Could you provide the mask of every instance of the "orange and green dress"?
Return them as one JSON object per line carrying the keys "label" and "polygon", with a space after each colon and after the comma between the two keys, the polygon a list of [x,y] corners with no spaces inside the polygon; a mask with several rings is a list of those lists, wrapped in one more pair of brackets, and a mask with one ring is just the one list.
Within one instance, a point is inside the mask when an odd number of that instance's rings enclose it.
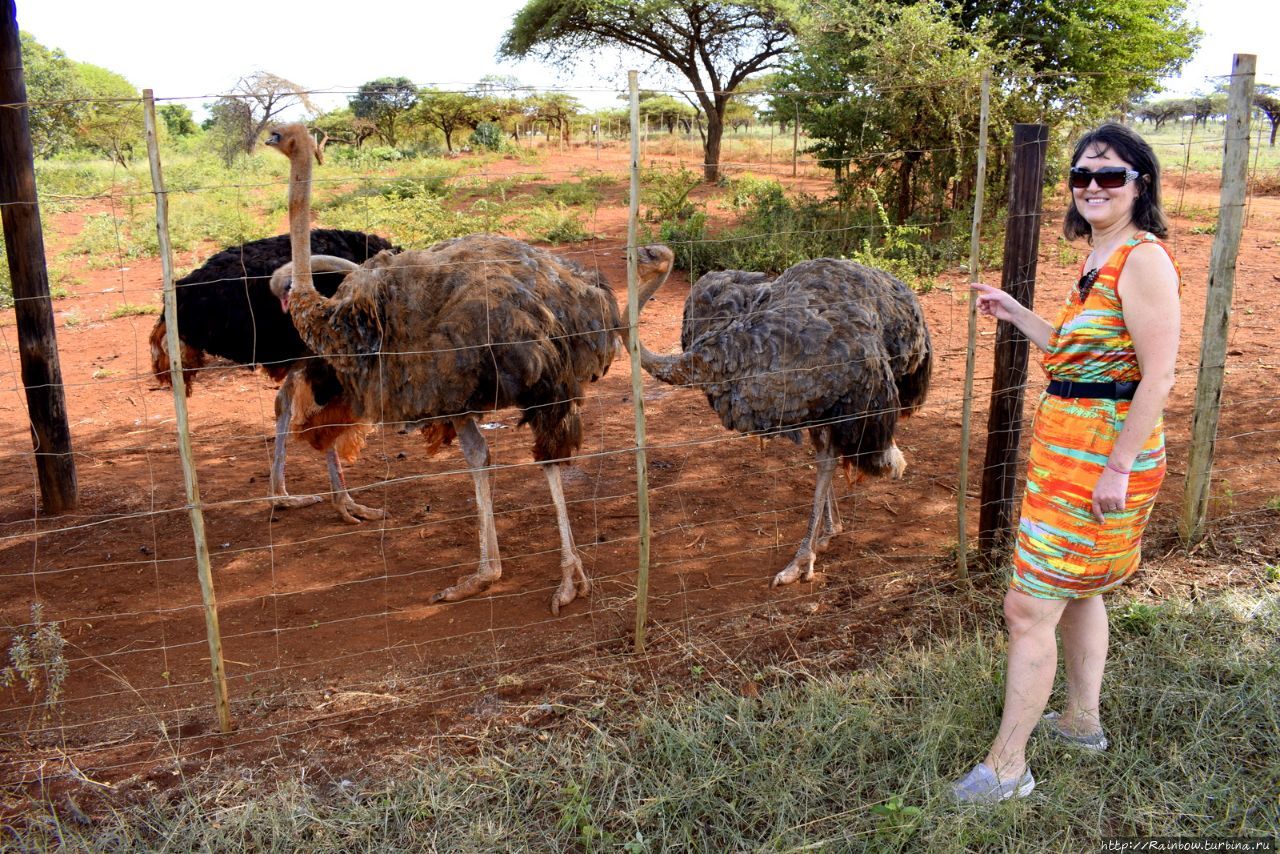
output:
{"label": "orange and green dress", "polygon": [[[1124,510],[1105,514],[1106,521],[1099,525],[1092,513],[1092,493],[1128,414],[1131,401],[1094,398],[1063,398],[1044,393],[1034,419],[1026,485],[1014,557],[1011,587],[1034,597],[1053,599],[1075,599],[1101,594],[1126,580],[1139,566],[1141,537],[1166,471],[1163,419],[1159,421],[1135,460],[1128,481],[1128,497]],[[1134,345],[1124,321],[1117,285],[1124,263],[1136,245],[1151,241],[1168,251],[1155,236],[1145,232],[1128,241],[1106,260],[1083,301],[1074,287],[1060,311],[1043,363],[1051,379],[1096,383],[1139,381],[1141,373]]]}

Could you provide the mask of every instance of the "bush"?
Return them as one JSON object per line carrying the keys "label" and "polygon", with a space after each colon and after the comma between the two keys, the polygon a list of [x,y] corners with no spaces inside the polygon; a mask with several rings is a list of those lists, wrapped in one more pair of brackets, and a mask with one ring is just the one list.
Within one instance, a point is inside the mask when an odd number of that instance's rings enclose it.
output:
{"label": "bush", "polygon": [[472,149],[482,149],[492,151],[498,151],[502,149],[504,141],[504,134],[502,130],[497,124],[490,122],[480,122],[471,135],[468,144]]}

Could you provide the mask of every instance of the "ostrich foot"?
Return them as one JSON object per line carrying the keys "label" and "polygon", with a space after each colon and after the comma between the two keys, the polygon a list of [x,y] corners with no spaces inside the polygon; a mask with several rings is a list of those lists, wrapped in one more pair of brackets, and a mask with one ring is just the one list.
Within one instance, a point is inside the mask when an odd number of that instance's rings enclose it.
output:
{"label": "ostrich foot", "polygon": [[805,550],[798,553],[794,559],[782,570],[776,574],[771,583],[771,588],[790,584],[798,580],[807,582],[813,580],[815,573],[814,565],[816,554],[813,550]]}
{"label": "ostrich foot", "polygon": [[828,530],[826,529],[814,543],[814,551],[817,553],[824,553],[829,547],[833,539],[838,535],[843,532],[843,525],[838,525]]}
{"label": "ostrich foot", "polygon": [[286,493],[273,495],[271,499],[271,505],[273,509],[295,509],[312,505],[320,502],[323,498],[319,495],[297,496],[293,496]]}
{"label": "ostrich foot", "polygon": [[435,603],[442,601],[453,602],[468,598],[487,589],[493,581],[500,577],[501,571],[499,569],[488,573],[481,571],[471,575],[460,578],[456,584],[438,592],[431,597],[429,601]]}
{"label": "ostrich foot", "polygon": [[586,576],[580,559],[575,556],[573,560],[561,564],[562,582],[556,593],[551,600],[551,613],[558,616],[561,607],[567,605],[580,596],[585,598],[590,595],[592,589],[590,581]]}
{"label": "ostrich foot", "polygon": [[343,520],[350,524],[360,524],[364,521],[378,520],[386,518],[387,514],[385,510],[365,506],[356,502],[348,495],[334,501],[335,508]]}

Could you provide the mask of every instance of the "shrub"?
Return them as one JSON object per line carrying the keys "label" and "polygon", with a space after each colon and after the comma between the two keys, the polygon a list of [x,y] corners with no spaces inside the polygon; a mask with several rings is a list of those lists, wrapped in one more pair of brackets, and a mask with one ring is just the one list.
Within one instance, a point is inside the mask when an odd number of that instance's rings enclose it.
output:
{"label": "shrub", "polygon": [[490,122],[480,122],[470,136],[468,144],[474,149],[482,149],[492,151],[498,151],[502,149],[504,141],[504,134],[502,130],[497,124]]}

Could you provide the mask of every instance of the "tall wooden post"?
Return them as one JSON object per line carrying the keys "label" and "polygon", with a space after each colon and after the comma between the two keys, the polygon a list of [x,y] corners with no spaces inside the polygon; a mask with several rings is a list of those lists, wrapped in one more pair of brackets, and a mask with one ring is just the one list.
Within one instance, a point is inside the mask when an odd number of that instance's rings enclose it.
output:
{"label": "tall wooden post", "polygon": [[[967,504],[969,453],[977,336],[977,300],[972,291],[969,295],[966,358],[957,494],[957,573],[968,583],[968,521]],[[978,283],[980,276],[980,241],[985,192],[989,115],[990,69],[983,69],[980,85],[980,109],[974,205],[971,232],[969,263],[970,270],[969,283]]]}
{"label": "tall wooden post", "polygon": [[[1028,360],[1028,339],[1010,323],[998,322],[979,521],[979,547],[988,563],[995,563],[1012,542],[1016,517],[1014,495],[1018,472],[1017,457],[1020,444]],[[1018,124],[1014,128],[1014,147],[1011,163],[1008,220],[1003,261],[1002,288],[1025,306],[1033,307],[1048,130],[1046,125]]]}
{"label": "tall wooden post", "polygon": [[1211,253],[1201,352],[1192,425],[1192,438],[1179,532],[1184,545],[1192,545],[1203,537],[1209,499],[1210,481],[1219,416],[1225,364],[1229,315],[1232,303],[1237,256],[1242,232],[1247,180],[1250,111],[1255,79],[1256,59],[1254,55],[1234,55],[1226,124],[1218,224]]}
{"label": "tall wooden post", "polygon": [[0,25],[0,213],[14,298],[23,385],[26,393],[42,507],[46,513],[56,514],[75,509],[78,499],[77,479],[62,381],[35,182],[33,149],[29,131],[27,99],[14,0],[0,0],[4,4]]}
{"label": "tall wooden post", "polygon": [[215,708],[221,733],[230,733],[233,727],[229,703],[217,607],[201,502],[187,415],[185,381],[181,362],[177,307],[168,224],[168,207],[158,148],[156,113],[152,89],[144,91],[144,120],[151,172],[157,207],[157,230],[162,272],[165,316],[167,320],[166,341],[171,367],[172,387],[178,431],[178,446],[183,468],[184,484],[193,532],[198,577],[201,588],[215,697]]}
{"label": "tall wooden post", "polygon": [[635,650],[637,654],[645,652],[645,635],[650,548],[650,525],[647,480],[647,445],[642,373],[638,337],[638,245],[639,171],[639,118],[638,73],[632,69],[629,73],[631,140],[630,185],[627,242],[627,295],[628,348],[630,359],[632,393],[635,418],[638,522],[639,526],[639,549],[636,597]]}

